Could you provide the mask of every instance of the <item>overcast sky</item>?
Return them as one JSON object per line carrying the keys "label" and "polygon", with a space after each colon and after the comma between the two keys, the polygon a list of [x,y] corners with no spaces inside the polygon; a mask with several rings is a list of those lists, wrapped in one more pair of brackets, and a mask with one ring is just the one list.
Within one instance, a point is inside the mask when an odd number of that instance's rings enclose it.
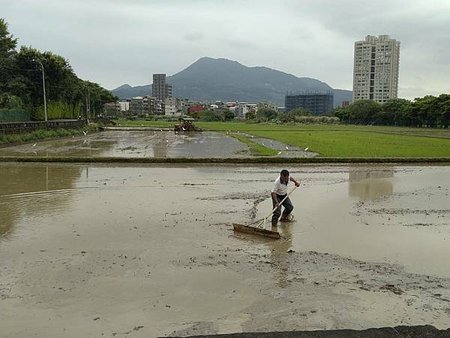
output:
{"label": "overcast sky", "polygon": [[450,92],[450,0],[201,0],[0,0],[0,16],[8,22],[10,32],[18,39],[18,46],[31,46],[42,51],[51,51],[66,58],[80,78],[98,83],[110,90],[127,83],[133,86],[151,84],[153,73],[176,74],[203,56],[235,60],[247,66],[266,66],[301,77],[312,77],[325,82],[334,88],[352,90],[353,54],[354,41],[364,40],[365,36],[387,34],[401,42],[400,60],[399,97],[411,99],[429,94],[434,95]]}

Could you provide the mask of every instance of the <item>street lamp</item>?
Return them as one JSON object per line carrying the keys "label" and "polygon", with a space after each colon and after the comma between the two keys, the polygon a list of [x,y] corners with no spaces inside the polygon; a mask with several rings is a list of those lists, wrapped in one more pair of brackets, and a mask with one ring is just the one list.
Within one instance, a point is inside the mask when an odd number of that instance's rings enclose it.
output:
{"label": "street lamp", "polygon": [[47,113],[46,96],[45,79],[44,67],[42,63],[39,59],[34,59],[32,60],[40,64],[42,73],[43,92],[44,106],[44,112],[45,122],[47,122]]}

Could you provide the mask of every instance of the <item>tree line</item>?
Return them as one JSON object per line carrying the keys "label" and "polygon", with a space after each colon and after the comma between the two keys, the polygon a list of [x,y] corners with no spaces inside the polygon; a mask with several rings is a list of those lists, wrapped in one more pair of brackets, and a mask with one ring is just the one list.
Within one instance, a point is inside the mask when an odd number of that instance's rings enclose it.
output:
{"label": "tree line", "polygon": [[376,102],[371,100],[359,100],[345,107],[336,108],[333,115],[339,118],[341,123],[356,124],[366,124],[395,126],[418,127],[443,128],[448,128],[450,123],[450,94],[442,94],[437,97],[429,95],[421,98],[417,98],[413,101],[402,99],[394,99],[382,104]]}
{"label": "tree line", "polygon": [[[0,19],[0,115],[9,113],[18,114],[26,111],[33,120],[44,120],[44,104],[42,74],[41,63],[44,69],[48,119],[91,117],[102,113],[104,103],[116,101],[116,97],[107,90],[95,83],[78,78],[66,59],[49,51],[43,52],[31,47],[22,46],[17,50],[17,40],[8,30],[8,25],[4,19]],[[86,115],[88,111],[90,116]]]}
{"label": "tree line", "polygon": [[[421,98],[417,98],[413,101],[402,99],[396,99],[390,100],[384,104],[380,104],[372,100],[359,100],[344,107],[337,108],[328,116],[313,116],[312,113],[302,108],[298,108],[287,112],[278,112],[269,108],[263,108],[256,111],[249,111],[245,116],[246,120],[258,123],[270,122],[283,124],[292,123],[311,123],[334,124],[338,123],[351,124],[377,125],[394,126],[441,128],[448,128],[450,123],[450,94],[442,94],[436,97],[429,95]],[[212,111],[206,110],[196,113],[193,117],[206,121],[226,121],[234,119],[233,113],[225,109]]]}

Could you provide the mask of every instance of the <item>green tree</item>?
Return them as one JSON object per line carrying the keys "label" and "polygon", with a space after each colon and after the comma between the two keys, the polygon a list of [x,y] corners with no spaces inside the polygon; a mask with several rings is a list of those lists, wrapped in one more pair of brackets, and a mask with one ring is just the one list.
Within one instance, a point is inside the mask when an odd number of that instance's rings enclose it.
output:
{"label": "green tree", "polygon": [[388,101],[382,105],[382,111],[376,115],[376,124],[389,125],[394,125],[394,126],[407,124],[408,122],[406,118],[406,113],[408,112],[411,105],[411,101],[404,99],[393,99]]}
{"label": "green tree", "polygon": [[362,124],[369,124],[373,122],[373,117],[381,111],[381,105],[373,100],[357,100],[348,106],[349,115],[349,119],[351,123]]}
{"label": "green tree", "polygon": [[203,121],[210,121],[208,122],[217,121],[223,121],[224,119],[222,112],[210,110],[204,110],[200,112],[199,113],[199,119]]}
{"label": "green tree", "polygon": [[235,113],[229,110],[230,109],[225,109],[223,112],[224,120],[226,121],[233,120],[235,118],[234,114]]}
{"label": "green tree", "polygon": [[42,52],[30,47],[21,47],[19,51],[15,51],[17,40],[7,31],[7,25],[4,19],[0,19],[0,93],[5,93],[14,98],[19,98],[20,101],[2,98],[3,106],[10,102],[21,103],[22,107],[31,113],[32,117],[36,119],[43,119],[44,115],[43,104],[43,94],[42,73],[40,63],[42,63],[45,73],[46,96],[48,107],[49,118],[69,118],[78,117],[82,111],[86,112],[89,105],[92,116],[103,113],[103,104],[118,100],[110,92],[97,84],[79,79],[66,59],[51,52]]}
{"label": "green tree", "polygon": [[417,119],[418,127],[436,127],[439,117],[439,107],[437,98],[430,95],[428,95],[422,98],[416,98],[414,102],[412,111],[414,115]]}
{"label": "green tree", "polygon": [[290,111],[288,112],[278,114],[278,118],[281,123],[298,122],[300,121],[299,117],[306,116],[312,116],[311,112],[308,111],[302,108],[298,108]]}
{"label": "green tree", "polygon": [[348,107],[339,107],[335,108],[333,113],[331,115],[337,117],[340,121],[342,123],[349,123],[349,119],[350,113]]}
{"label": "green tree", "polygon": [[13,55],[15,54],[15,50],[17,42],[17,40],[9,33],[7,24],[5,20],[0,18],[0,92],[4,93],[9,91],[9,83],[13,76],[15,69],[14,70]]}
{"label": "green tree", "polygon": [[0,94],[0,109],[19,109],[21,108],[23,104],[20,98],[16,96],[12,95],[8,93],[4,93]]}
{"label": "green tree", "polygon": [[445,128],[449,128],[450,122],[450,95],[448,94],[441,94],[438,98],[438,107],[440,114],[440,122],[442,127]]}
{"label": "green tree", "polygon": [[5,20],[1,18],[0,19],[0,58],[7,58],[11,56],[14,52],[17,44],[17,39],[13,38],[13,35],[10,34],[8,30],[8,26]]}
{"label": "green tree", "polygon": [[248,114],[245,115],[245,119],[248,120],[255,120],[256,118],[256,112],[252,110],[246,113]]}
{"label": "green tree", "polygon": [[269,121],[273,120],[277,118],[278,114],[275,110],[268,108],[257,109],[256,116],[257,120],[262,121]]}

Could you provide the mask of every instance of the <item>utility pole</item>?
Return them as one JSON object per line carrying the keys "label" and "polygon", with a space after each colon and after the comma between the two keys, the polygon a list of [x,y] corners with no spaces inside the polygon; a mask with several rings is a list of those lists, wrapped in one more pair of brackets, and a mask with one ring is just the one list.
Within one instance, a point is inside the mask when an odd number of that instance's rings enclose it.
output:
{"label": "utility pole", "polygon": [[42,75],[43,91],[44,109],[44,114],[45,122],[47,122],[47,113],[46,96],[45,78],[45,76],[44,67],[42,63],[39,59],[33,59],[33,61],[38,62],[41,67]]}
{"label": "utility pole", "polygon": [[88,121],[90,117],[90,94],[88,86],[86,89],[86,117]]}

